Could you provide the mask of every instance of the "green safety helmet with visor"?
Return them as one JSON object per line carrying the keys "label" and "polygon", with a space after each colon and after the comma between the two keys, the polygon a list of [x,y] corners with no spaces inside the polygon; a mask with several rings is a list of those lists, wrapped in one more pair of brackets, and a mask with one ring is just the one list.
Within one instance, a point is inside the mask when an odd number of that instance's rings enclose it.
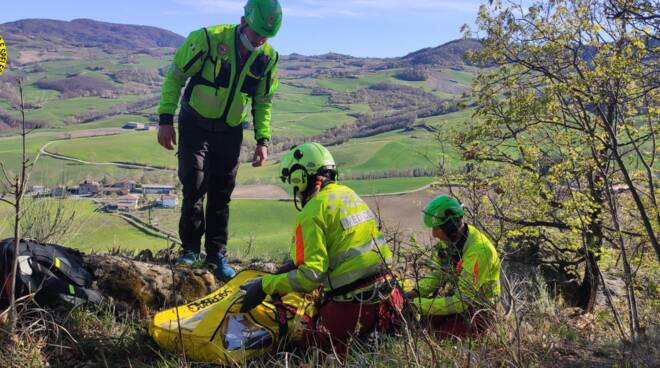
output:
{"label": "green safety helmet with visor", "polygon": [[444,225],[449,219],[458,220],[464,217],[464,206],[454,197],[447,195],[440,195],[431,200],[426,206],[423,212],[423,220],[425,225],[430,228],[438,227]]}
{"label": "green safety helmet with visor", "polygon": [[289,184],[293,191],[294,196],[307,190],[310,184],[314,182],[314,178],[319,175],[331,174],[331,179],[336,179],[337,174],[336,163],[330,152],[320,144],[315,142],[312,142],[293,147],[280,159],[280,169],[282,182]]}
{"label": "green safety helmet with visor", "polygon": [[282,9],[278,0],[248,0],[248,1],[244,8],[244,15],[246,22],[251,29],[261,36],[269,38],[274,37],[278,32],[281,26],[282,18]]}

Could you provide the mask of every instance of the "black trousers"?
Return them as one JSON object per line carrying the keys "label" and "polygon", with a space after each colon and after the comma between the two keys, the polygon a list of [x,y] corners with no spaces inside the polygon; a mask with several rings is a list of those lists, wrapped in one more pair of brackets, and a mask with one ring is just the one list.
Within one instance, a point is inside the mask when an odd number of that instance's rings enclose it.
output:
{"label": "black trousers", "polygon": [[[228,236],[229,204],[231,195],[235,186],[238,163],[242,141],[242,126],[230,127],[223,122],[201,118],[189,108],[182,107],[179,117],[178,177],[182,185],[183,200],[179,225],[179,234],[184,250],[200,251],[202,235],[205,235],[205,250],[207,254],[225,253]],[[206,195],[206,212],[203,206]]]}

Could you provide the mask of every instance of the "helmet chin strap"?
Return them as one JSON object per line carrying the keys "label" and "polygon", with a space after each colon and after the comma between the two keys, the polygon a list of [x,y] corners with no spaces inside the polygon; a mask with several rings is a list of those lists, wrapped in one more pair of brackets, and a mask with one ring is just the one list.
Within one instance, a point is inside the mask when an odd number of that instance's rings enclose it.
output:
{"label": "helmet chin strap", "polygon": [[296,209],[300,212],[302,211],[302,207],[304,207],[305,203],[304,199],[301,207],[299,207],[298,202],[298,191],[297,187],[294,187],[293,197],[294,199],[294,205]]}

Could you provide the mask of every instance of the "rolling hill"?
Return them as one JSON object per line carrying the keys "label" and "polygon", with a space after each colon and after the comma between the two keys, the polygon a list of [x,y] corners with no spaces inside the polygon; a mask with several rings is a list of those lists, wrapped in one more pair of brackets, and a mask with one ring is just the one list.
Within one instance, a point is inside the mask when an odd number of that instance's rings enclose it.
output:
{"label": "rolling hill", "polygon": [[82,48],[98,47],[106,49],[113,48],[135,50],[164,47],[178,47],[185,38],[173,32],[150,26],[128,25],[104,22],[88,19],[75,19],[71,21],[66,21],[43,19],[26,19],[8,23],[0,24],[0,31],[9,46],[21,49],[30,49],[45,45],[49,48],[60,46]]}

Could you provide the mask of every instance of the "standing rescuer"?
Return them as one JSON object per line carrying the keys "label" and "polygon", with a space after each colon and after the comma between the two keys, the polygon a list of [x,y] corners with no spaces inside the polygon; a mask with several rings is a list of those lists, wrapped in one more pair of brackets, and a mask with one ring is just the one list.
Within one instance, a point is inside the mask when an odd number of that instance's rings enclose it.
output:
{"label": "standing rescuer", "polygon": [[351,335],[364,336],[376,330],[383,331],[388,330],[401,310],[403,299],[394,279],[388,275],[388,268],[392,261],[392,253],[379,229],[375,216],[363,200],[348,187],[337,184],[337,171],[334,159],[328,150],[317,143],[306,143],[290,150],[281,160],[281,179],[293,189],[296,208],[299,200],[303,207],[296,219],[293,242],[291,248],[291,262],[273,275],[266,276],[242,287],[246,290],[242,311],[247,312],[262,302],[266,295],[280,295],[292,292],[310,292],[322,286],[324,294],[319,304],[317,318],[306,331],[304,340],[307,345],[315,345],[327,351],[343,352],[347,341]]}
{"label": "standing rescuer", "polygon": [[[193,264],[199,257],[202,235],[205,235],[206,264],[212,268],[217,279],[226,281],[235,274],[225,257],[228,234],[229,200],[234,188],[242,139],[242,122],[246,120],[250,103],[257,145],[252,166],[260,166],[267,158],[267,146],[271,136],[270,123],[273,96],[278,86],[277,73],[278,54],[266,41],[277,34],[281,24],[282,12],[278,0],[248,0],[240,25],[221,25],[204,28],[191,33],[176,53],[172,64],[165,77],[158,111],[160,115],[158,141],[164,147],[171,150],[176,143],[176,135],[173,125],[173,117],[177,107],[183,86],[188,82],[182,97],[179,119],[178,175],[182,185],[183,199],[179,229],[183,250],[178,263]],[[206,211],[204,215],[203,204],[205,194],[207,198]]]}
{"label": "standing rescuer", "polygon": [[[429,318],[437,335],[444,337],[460,337],[479,334],[492,323],[492,308],[499,298],[500,290],[499,276],[500,272],[500,261],[496,250],[488,239],[479,230],[463,222],[464,206],[456,199],[447,195],[440,195],[429,202],[423,212],[424,225],[432,229],[433,236],[439,240],[436,246],[432,272],[418,280],[417,289],[407,294],[422,315]],[[450,289],[444,296],[437,296],[444,287]]]}

